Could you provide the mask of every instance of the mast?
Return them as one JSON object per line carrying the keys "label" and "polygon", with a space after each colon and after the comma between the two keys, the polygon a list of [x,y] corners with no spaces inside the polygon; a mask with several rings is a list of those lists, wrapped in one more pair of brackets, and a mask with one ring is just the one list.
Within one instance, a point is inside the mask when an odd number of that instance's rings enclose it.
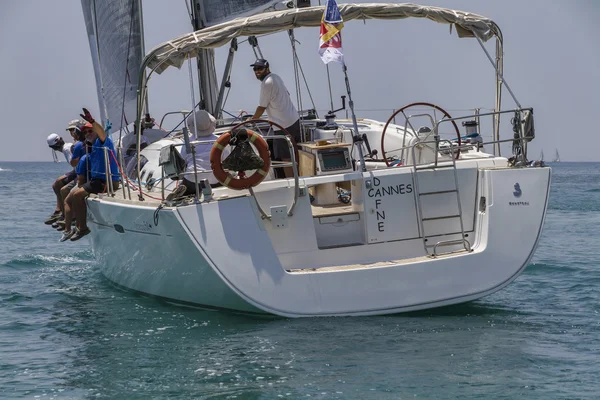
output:
{"label": "mast", "polygon": [[[198,51],[197,62],[198,77],[200,96],[200,109],[204,109],[213,115],[219,115],[220,110],[216,110],[218,93],[217,80],[214,59],[214,49],[202,49]],[[202,21],[202,14],[204,11],[201,5],[202,0],[192,0],[192,24],[195,31],[199,30],[205,27]]]}

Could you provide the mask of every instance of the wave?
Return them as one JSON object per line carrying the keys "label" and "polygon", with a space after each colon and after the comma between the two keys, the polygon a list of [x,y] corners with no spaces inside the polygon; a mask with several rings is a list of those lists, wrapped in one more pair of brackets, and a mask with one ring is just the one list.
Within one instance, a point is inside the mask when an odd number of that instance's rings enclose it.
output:
{"label": "wave", "polygon": [[512,308],[482,303],[481,301],[474,301],[453,305],[445,306],[432,309],[415,311],[391,315],[387,317],[393,318],[396,317],[404,318],[417,317],[415,318],[438,316],[466,316],[489,315],[512,315],[520,313]]}
{"label": "wave", "polygon": [[600,192],[600,188],[596,188],[594,189],[590,189],[584,191],[590,193],[595,193]]}
{"label": "wave", "polygon": [[9,293],[0,293],[0,301],[3,303],[19,303],[25,301],[30,301],[34,298],[33,297],[20,293],[16,292],[13,292]]}
{"label": "wave", "polygon": [[0,168],[0,172],[7,172],[12,170],[9,169],[3,169],[1,166]]}
{"label": "wave", "polygon": [[560,265],[558,265],[558,261],[551,263],[550,262],[538,261],[539,262],[530,263],[526,268],[522,274],[536,274],[559,273],[564,273],[571,274],[578,271],[580,269],[572,265],[565,265],[564,262]]}
{"label": "wave", "polygon": [[23,255],[6,262],[3,266],[16,268],[25,267],[41,267],[60,264],[62,265],[85,264],[90,264],[96,262],[93,258],[90,250],[86,250],[66,255],[51,255],[33,254]]}

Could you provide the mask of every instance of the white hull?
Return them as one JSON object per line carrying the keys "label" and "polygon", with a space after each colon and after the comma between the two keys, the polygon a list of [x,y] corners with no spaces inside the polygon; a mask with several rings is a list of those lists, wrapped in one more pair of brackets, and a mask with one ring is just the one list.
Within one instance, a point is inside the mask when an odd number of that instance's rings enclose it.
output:
{"label": "white hull", "polygon": [[[472,251],[461,251],[463,245],[445,246],[443,250],[455,253],[432,257],[427,255],[418,221],[417,198],[414,179],[413,168],[394,168],[347,174],[341,178],[352,181],[352,207],[336,214],[316,215],[307,196],[300,197],[294,214],[276,224],[260,218],[254,198],[245,191],[235,193],[224,189],[215,190],[217,200],[184,206],[163,208],[158,213],[158,224],[155,220],[158,203],[131,201],[108,197],[88,199],[92,245],[102,271],[107,278],[121,286],[183,304],[294,317],[389,314],[430,308],[470,301],[495,292],[511,282],[522,272],[532,257],[542,230],[548,198],[550,179],[550,168],[505,168],[506,158],[493,158],[457,162],[464,229]],[[263,182],[256,190],[256,198],[263,209],[290,203],[294,185],[285,180]],[[422,194],[430,187],[440,191],[454,174],[451,168],[418,172],[418,185]],[[461,238],[457,220],[427,221],[423,226],[430,237],[432,232],[438,236],[430,242]],[[451,198],[442,195],[421,201],[423,214],[450,213]],[[338,176],[300,178],[308,186],[320,179],[342,179]],[[400,190],[377,193],[372,190],[384,187],[405,188]],[[218,199],[219,191],[230,196]]]}
{"label": "white hull", "polygon": [[[512,90],[508,90],[518,109],[502,111],[503,47],[501,31],[493,21],[472,13],[408,4],[343,4],[339,13],[346,20],[424,18],[455,26],[460,37],[476,37],[495,69],[495,111],[453,117],[435,103],[417,102],[398,107],[386,122],[356,117],[348,77],[343,67],[349,106],[330,110],[322,120],[302,102],[301,68],[294,68],[301,130],[292,179],[276,179],[275,168],[285,167],[285,161],[257,171],[238,171],[249,167],[236,128],[243,126],[253,131],[250,141],[268,167],[270,154],[259,135],[270,141],[283,140],[283,136],[269,137],[269,121],[242,117],[220,119],[210,158],[205,153],[207,141],[199,140],[195,163],[187,162],[188,176],[182,172],[167,146],[184,144],[196,114],[184,110],[165,114],[180,114],[187,122],[164,139],[165,133],[142,130],[142,119],[148,111],[146,98],[149,78],[172,66],[181,67],[186,59],[198,58],[201,107],[217,117],[224,115],[237,38],[288,31],[292,27],[316,27],[323,20],[323,6],[284,10],[229,21],[207,30],[195,30],[154,48],[143,59],[138,80],[136,131],[123,138],[122,147],[125,155],[142,150],[126,164],[125,174],[146,192],[88,198],[88,211],[92,245],[102,271],[112,281],[127,288],[183,304],[291,317],[377,315],[431,308],[470,301],[495,292],[514,280],[530,261],[539,240],[547,206],[551,171],[540,163],[527,162],[527,145],[535,136],[532,108],[522,108]],[[182,193],[169,177],[192,177],[203,178],[212,173],[223,185],[246,190],[195,188],[195,201],[170,201]],[[213,48],[231,45],[217,98]],[[500,117],[512,116],[508,139],[500,136]],[[500,146],[511,146],[513,157],[510,161],[500,156]],[[496,55],[493,59],[484,42],[495,37]],[[241,150],[224,162],[224,146]],[[381,94],[397,92],[398,86],[383,83]],[[278,105],[269,103],[267,111],[274,120]],[[345,110],[350,119],[336,119],[335,112]],[[192,95],[191,110],[199,106]],[[235,131],[236,141],[226,145]],[[190,90],[195,91],[194,80],[190,78]]]}

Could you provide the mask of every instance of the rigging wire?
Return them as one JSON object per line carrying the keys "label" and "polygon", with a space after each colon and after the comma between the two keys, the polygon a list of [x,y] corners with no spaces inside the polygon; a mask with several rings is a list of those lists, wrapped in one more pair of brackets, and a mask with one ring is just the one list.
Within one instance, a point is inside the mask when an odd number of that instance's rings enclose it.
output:
{"label": "rigging wire", "polygon": [[[301,92],[300,86],[300,77],[297,71],[300,71],[300,74],[302,77],[310,99],[312,106],[315,111],[317,118],[318,115],[313,97],[301,64],[297,52],[295,44],[296,42],[302,44],[294,38],[293,30],[290,30],[290,37],[293,54],[294,64],[294,70],[296,78],[296,82],[297,92]],[[299,114],[301,110],[301,93],[299,95],[300,99],[299,108]]]}
{"label": "rigging wire", "polygon": [[[330,106],[331,106],[330,110],[334,110],[331,82],[329,66],[330,65],[326,64],[327,77],[329,92],[330,102]],[[321,0],[318,1],[319,5],[320,7],[321,5]]]}
{"label": "rigging wire", "polygon": [[296,89],[296,93],[298,108],[297,110],[299,118],[301,118],[302,108],[302,98],[300,85],[300,81],[298,71],[298,64],[299,62],[295,46],[295,40],[294,33],[293,29],[289,29],[288,34],[290,39],[292,50],[294,70],[294,74]]}
{"label": "rigging wire", "polygon": [[228,99],[229,94],[231,89],[230,85],[227,89],[223,102],[223,106],[220,108],[223,108],[219,111],[223,112]]}
{"label": "rigging wire", "polygon": [[[316,106],[314,100],[312,96],[312,93],[310,89],[305,75],[299,60],[298,58],[298,67],[303,78],[305,86],[307,87],[308,94],[312,105],[316,113]],[[318,113],[317,116],[318,118]]]}

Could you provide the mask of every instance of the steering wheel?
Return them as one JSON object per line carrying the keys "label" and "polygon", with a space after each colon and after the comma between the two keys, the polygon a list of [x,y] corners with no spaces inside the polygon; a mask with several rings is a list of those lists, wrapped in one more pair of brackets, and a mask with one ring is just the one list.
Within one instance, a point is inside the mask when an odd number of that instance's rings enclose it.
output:
{"label": "steering wheel", "polygon": [[[390,162],[388,159],[385,148],[385,136],[387,129],[389,125],[399,113],[402,113],[407,121],[408,118],[404,111],[412,107],[418,106],[421,107],[428,107],[441,112],[446,118],[451,119],[451,115],[446,111],[440,107],[431,103],[423,102],[416,102],[405,105],[392,114],[385,124],[381,137],[381,146],[382,156],[387,166],[391,166]],[[453,119],[451,122],[456,132],[457,142],[459,148],[455,150],[456,154],[455,158],[458,159],[460,154],[461,139],[459,127]],[[413,129],[416,135],[418,133]]]}
{"label": "steering wheel", "polygon": [[284,127],[274,122],[268,120],[260,119],[249,119],[231,128],[231,132],[232,131],[240,127],[250,125],[254,127],[252,128],[262,136],[268,136],[263,133],[263,129],[258,126],[258,123],[264,123],[269,125],[269,129],[267,133],[273,128],[273,130],[278,130],[283,131],[293,144],[296,162],[299,162],[299,157],[297,144],[295,140]]}

